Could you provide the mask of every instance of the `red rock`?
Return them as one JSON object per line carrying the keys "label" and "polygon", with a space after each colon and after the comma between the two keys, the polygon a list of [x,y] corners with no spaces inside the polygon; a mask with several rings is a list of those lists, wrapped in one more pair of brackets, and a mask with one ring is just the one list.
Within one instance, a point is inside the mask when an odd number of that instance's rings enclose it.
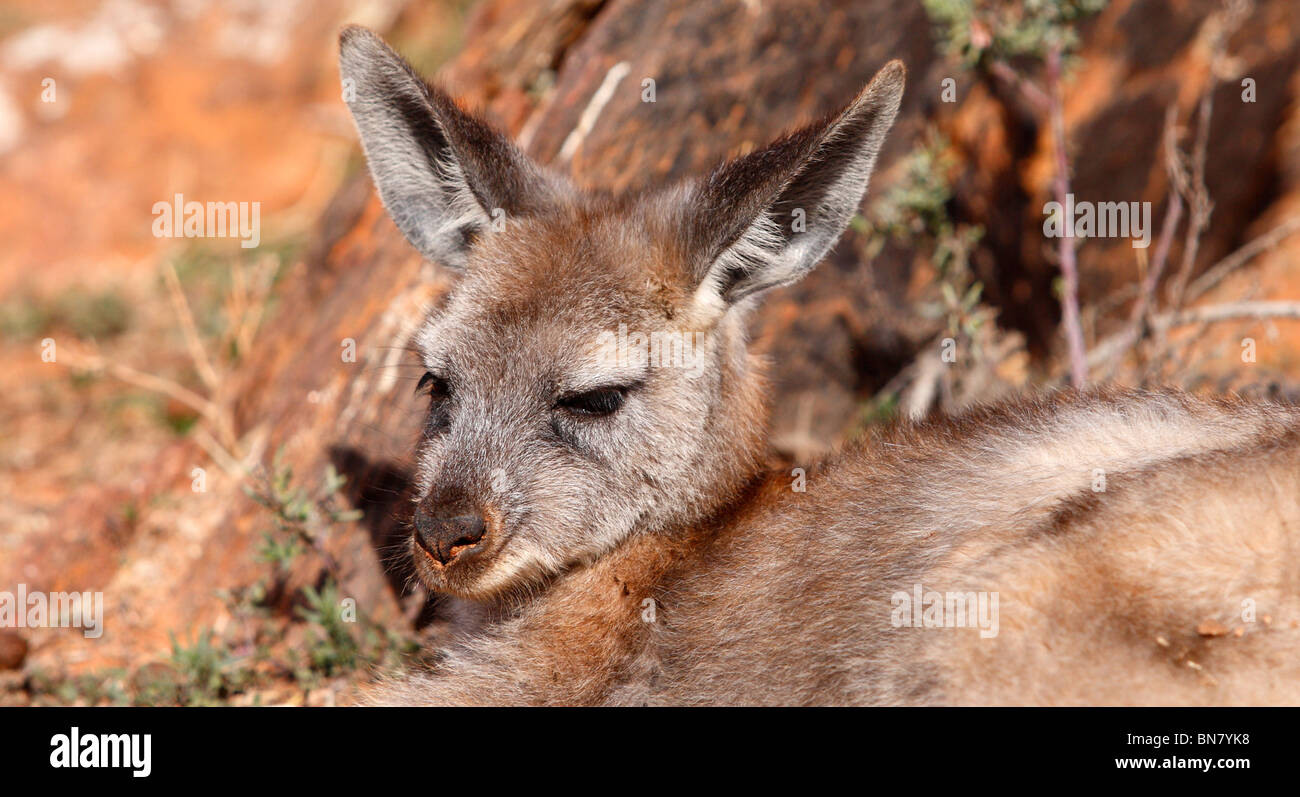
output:
{"label": "red rock", "polygon": [[18,670],[23,666],[28,650],[28,644],[25,639],[12,630],[0,630],[0,670]]}

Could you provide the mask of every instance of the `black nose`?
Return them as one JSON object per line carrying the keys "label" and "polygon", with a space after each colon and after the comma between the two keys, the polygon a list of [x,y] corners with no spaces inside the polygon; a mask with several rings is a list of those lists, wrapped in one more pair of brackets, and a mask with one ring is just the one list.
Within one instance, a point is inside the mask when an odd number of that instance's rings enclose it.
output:
{"label": "black nose", "polygon": [[451,561],[465,548],[475,545],[483,538],[485,531],[485,524],[479,515],[442,516],[418,510],[415,514],[415,539],[418,545],[431,556],[444,565]]}

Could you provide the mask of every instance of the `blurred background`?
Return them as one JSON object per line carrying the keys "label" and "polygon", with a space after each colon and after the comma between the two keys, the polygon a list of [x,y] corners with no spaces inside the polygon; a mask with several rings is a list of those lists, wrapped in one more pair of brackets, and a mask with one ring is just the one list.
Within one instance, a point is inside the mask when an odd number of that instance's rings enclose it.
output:
{"label": "blurred background", "polygon": [[[891,420],[948,412],[1024,390],[1117,384],[1267,395],[1293,402],[1300,386],[1300,5],[1288,0],[478,0],[229,0],[9,0],[0,11],[0,477],[0,590],[103,592],[104,636],[94,640],[71,628],[0,629],[0,704],[347,704],[375,674],[420,664],[423,649],[447,634],[443,608],[412,581],[403,558],[410,452],[421,418],[409,334],[453,282],[441,265],[422,261],[393,228],[373,194],[336,77],[336,31],[350,21],[378,30],[415,65],[515,137],[531,155],[585,184],[627,189],[692,175],[845,103],[891,57],[908,64],[908,94],[858,219],[825,263],[805,281],[772,294],[752,321],[754,341],[773,360],[772,464],[803,462]],[[230,235],[158,236],[156,203],[256,203],[257,246]],[[1054,200],[1070,208],[1134,202],[1145,228],[1099,237],[1055,237],[1044,227]]]}

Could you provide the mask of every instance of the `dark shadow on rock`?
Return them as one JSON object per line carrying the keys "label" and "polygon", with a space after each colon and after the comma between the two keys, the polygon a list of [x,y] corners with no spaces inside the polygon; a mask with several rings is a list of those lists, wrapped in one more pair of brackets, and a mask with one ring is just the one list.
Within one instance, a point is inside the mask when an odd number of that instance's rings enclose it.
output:
{"label": "dark shadow on rock", "polygon": [[[411,526],[413,505],[411,501],[412,475],[407,467],[395,462],[372,459],[358,449],[344,446],[332,446],[329,451],[330,460],[338,472],[347,477],[343,492],[348,501],[364,514],[360,522],[367,530],[373,547],[382,564],[385,578],[399,601],[407,597],[418,582],[407,551],[407,543]],[[436,599],[427,600],[415,622],[417,629],[425,626],[435,618]]]}

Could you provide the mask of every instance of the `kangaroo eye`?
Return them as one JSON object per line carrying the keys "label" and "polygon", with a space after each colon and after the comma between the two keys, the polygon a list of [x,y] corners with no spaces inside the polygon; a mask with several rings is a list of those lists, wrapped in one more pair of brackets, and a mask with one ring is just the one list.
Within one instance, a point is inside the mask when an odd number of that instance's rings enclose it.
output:
{"label": "kangaroo eye", "polygon": [[433,400],[438,400],[446,397],[449,392],[449,385],[445,380],[427,371],[419,381],[416,388],[416,393],[430,396]]}
{"label": "kangaroo eye", "polygon": [[612,414],[621,408],[624,402],[627,392],[625,388],[602,388],[595,390],[579,393],[563,397],[558,401],[558,406],[579,415],[593,416],[603,416]]}

